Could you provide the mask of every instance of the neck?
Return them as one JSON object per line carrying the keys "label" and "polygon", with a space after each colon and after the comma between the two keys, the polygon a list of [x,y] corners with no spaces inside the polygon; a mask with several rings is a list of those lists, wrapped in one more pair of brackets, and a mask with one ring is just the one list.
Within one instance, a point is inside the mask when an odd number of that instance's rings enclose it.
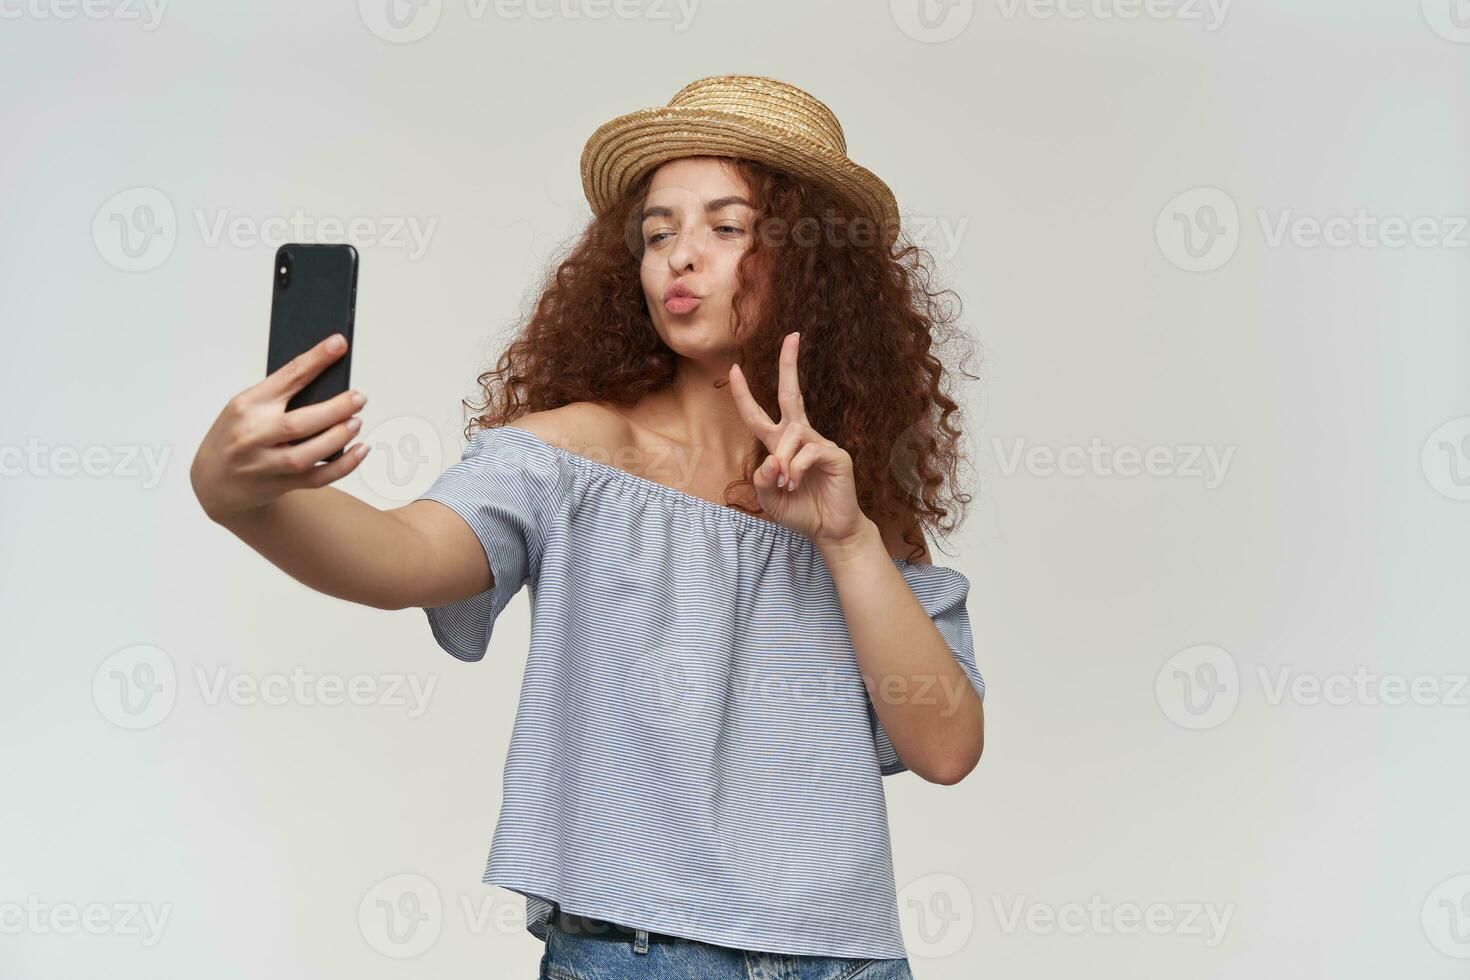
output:
{"label": "neck", "polygon": [[735,401],[730,392],[728,360],[713,362],[680,358],[672,382],[651,403],[646,423],[650,428],[698,449],[712,463],[735,468],[752,445],[753,437],[740,415]]}

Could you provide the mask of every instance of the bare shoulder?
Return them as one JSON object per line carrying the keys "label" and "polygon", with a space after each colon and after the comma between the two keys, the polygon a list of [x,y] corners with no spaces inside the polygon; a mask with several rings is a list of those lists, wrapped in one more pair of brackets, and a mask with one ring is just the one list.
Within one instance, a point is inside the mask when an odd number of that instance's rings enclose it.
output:
{"label": "bare shoulder", "polygon": [[626,445],[631,437],[631,429],[625,417],[598,403],[585,401],[571,403],[557,408],[525,414],[505,424],[529,431],[547,443],[577,454],[601,458]]}

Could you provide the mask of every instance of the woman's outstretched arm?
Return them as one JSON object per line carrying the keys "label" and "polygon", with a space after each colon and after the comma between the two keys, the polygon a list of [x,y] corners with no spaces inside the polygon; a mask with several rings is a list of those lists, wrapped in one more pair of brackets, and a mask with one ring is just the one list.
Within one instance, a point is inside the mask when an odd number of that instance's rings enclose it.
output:
{"label": "woman's outstretched arm", "polygon": [[[358,420],[354,415],[366,399],[352,390],[322,403],[285,411],[287,401],[347,349],[344,338],[329,338],[230,400],[202,441],[190,469],[191,484],[206,514],[298,581],[327,595],[384,609],[442,605],[482,593],[494,583],[485,552],[474,533],[456,513],[433,501],[419,500],[386,512],[329,485],[354,470],[366,453],[366,446],[356,445],[328,464],[316,462],[343,448],[358,433]],[[294,447],[289,440],[313,436]]]}

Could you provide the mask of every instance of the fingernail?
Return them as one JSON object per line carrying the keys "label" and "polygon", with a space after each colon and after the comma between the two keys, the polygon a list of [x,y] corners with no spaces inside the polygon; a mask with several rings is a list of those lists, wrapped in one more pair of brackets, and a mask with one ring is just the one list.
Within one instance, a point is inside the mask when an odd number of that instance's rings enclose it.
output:
{"label": "fingernail", "polygon": [[345,337],[340,333],[335,333],[329,339],[329,349],[334,351],[343,349],[346,344]]}
{"label": "fingernail", "polygon": [[366,398],[361,392],[354,392],[350,400],[355,407],[360,408],[365,404]]}
{"label": "fingernail", "polygon": [[361,421],[359,418],[353,417],[348,421],[347,426],[350,431],[355,431],[360,427]]}
{"label": "fingernail", "polygon": [[776,485],[779,487],[783,486],[786,478],[785,473],[777,476]]}

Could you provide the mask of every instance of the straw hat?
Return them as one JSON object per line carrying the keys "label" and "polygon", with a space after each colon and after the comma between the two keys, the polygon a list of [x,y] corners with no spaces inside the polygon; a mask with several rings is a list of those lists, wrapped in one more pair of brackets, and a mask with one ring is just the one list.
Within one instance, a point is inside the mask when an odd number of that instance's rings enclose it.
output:
{"label": "straw hat", "polygon": [[665,107],[649,108],[622,115],[600,126],[586,142],[580,159],[584,193],[595,214],[602,214],[640,176],[671,159],[698,155],[729,156],[755,160],[800,177],[811,179],[845,195],[882,228],[891,243],[900,228],[895,196],[881,179],[848,158],[843,130],[832,110],[809,93],[776,79],[749,75],[724,75],[702,78],[682,88]]}

